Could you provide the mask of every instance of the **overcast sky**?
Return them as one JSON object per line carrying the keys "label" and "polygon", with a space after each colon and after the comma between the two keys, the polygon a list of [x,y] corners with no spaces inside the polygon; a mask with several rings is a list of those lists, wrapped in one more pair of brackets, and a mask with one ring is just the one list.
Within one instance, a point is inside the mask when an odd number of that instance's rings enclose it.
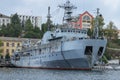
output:
{"label": "overcast sky", "polygon": [[[63,10],[58,8],[58,5],[62,4],[67,1],[65,0],[1,0],[0,5],[0,13],[7,15],[15,14],[16,13],[24,15],[43,16],[42,17],[42,22],[45,22],[46,20],[47,10],[48,6],[51,6],[51,10],[52,18],[53,22],[58,23],[63,21],[59,19],[61,19],[62,18]],[[77,10],[74,10],[74,15],[77,15],[83,13],[84,11],[88,11],[90,13],[95,16],[95,12],[96,8],[100,8],[100,11],[104,18],[106,26],[110,21],[113,21],[116,26],[120,29],[120,0],[70,0],[72,4],[73,3],[77,8]]]}

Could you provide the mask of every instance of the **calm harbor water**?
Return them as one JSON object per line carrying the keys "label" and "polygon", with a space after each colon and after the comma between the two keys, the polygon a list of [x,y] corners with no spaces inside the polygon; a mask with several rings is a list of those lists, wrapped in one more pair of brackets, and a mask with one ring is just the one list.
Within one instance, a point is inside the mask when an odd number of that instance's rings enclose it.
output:
{"label": "calm harbor water", "polygon": [[32,69],[16,68],[0,68],[0,80],[120,80],[120,70],[115,70],[117,71],[113,70],[97,71],[82,71],[76,70],[78,71],[71,70],[73,71],[69,70],[53,70],[37,69]]}

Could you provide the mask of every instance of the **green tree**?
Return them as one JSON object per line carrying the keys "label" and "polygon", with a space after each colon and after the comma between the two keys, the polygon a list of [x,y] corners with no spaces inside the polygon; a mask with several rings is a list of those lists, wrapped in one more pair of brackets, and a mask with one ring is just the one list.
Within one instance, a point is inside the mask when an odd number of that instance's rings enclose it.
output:
{"label": "green tree", "polygon": [[21,35],[22,29],[21,25],[20,20],[17,14],[14,14],[11,18],[11,23],[9,25],[8,23],[6,27],[4,24],[3,24],[0,29],[0,36],[11,37],[19,37]]}
{"label": "green tree", "polygon": [[92,34],[94,30],[95,25],[96,27],[96,23],[99,23],[97,25],[99,26],[97,26],[99,30],[99,36],[102,36],[103,34],[103,26],[105,25],[103,16],[101,14],[97,16],[96,16],[91,23],[92,25],[91,31],[90,29],[88,33],[88,34],[92,35]]}
{"label": "green tree", "polygon": [[42,33],[45,33],[48,29],[47,25],[48,27],[47,23],[43,23],[42,26]]}
{"label": "green tree", "polygon": [[48,29],[48,24],[49,22],[50,30],[54,30],[54,29],[56,25],[53,24],[51,20],[49,21],[51,22],[46,21],[48,22],[42,24],[42,32],[41,30],[42,35],[43,37],[43,35],[49,28]]}
{"label": "green tree", "polygon": [[116,27],[112,21],[110,21],[108,25],[107,26],[107,27],[104,32],[105,32],[105,36],[110,40],[113,39],[117,39],[118,37],[117,27]]}
{"label": "green tree", "polygon": [[42,38],[42,32],[39,27],[35,26],[37,27],[34,27],[33,31],[35,32],[37,37],[40,38]]}
{"label": "green tree", "polygon": [[25,31],[24,38],[41,38],[42,36],[42,34],[40,30],[37,26],[33,27],[33,26],[30,19],[28,19],[25,24],[24,31]]}
{"label": "green tree", "polygon": [[20,24],[20,20],[17,14],[18,13],[14,14],[11,18],[11,23],[14,24]]}
{"label": "green tree", "polygon": [[20,36],[22,32],[22,28],[19,17],[18,17],[17,13],[15,14],[11,17],[11,26],[10,24],[11,28],[10,32],[13,32],[9,34],[12,34],[9,36],[15,37],[19,37]]}
{"label": "green tree", "polygon": [[0,36],[6,36],[7,34],[7,26],[4,25],[4,23],[1,27],[0,32]]}
{"label": "green tree", "polygon": [[[2,51],[4,50],[0,49],[0,58],[2,58],[3,54],[2,56]],[[2,45],[2,41],[0,39],[0,48]]]}
{"label": "green tree", "polygon": [[36,35],[37,34],[32,31],[29,31],[25,33],[24,38],[38,38],[38,36]]}
{"label": "green tree", "polygon": [[5,36],[10,37],[16,37],[14,31],[15,33],[15,31],[14,27],[10,24],[8,24],[7,27],[7,35]]}
{"label": "green tree", "polygon": [[30,17],[25,23],[24,29],[26,33],[26,31],[29,32],[27,31],[32,31],[33,30],[33,26],[31,22]]}
{"label": "green tree", "polygon": [[88,36],[92,37],[93,33],[93,30],[92,29],[88,29],[88,33],[87,31]]}
{"label": "green tree", "polygon": [[98,18],[98,23],[99,27],[98,25],[100,32],[100,34],[103,30],[103,26],[105,25],[103,16],[100,14]]}
{"label": "green tree", "polygon": [[8,52],[5,56],[5,60],[9,61],[10,60],[10,56]]}

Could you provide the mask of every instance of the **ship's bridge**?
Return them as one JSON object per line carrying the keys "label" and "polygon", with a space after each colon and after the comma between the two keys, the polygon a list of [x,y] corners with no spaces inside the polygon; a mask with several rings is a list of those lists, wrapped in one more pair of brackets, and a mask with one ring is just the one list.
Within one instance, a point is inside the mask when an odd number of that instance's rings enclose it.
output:
{"label": "ship's bridge", "polygon": [[68,28],[62,28],[60,29],[56,29],[55,34],[56,37],[59,37],[64,36],[68,38],[74,38],[72,37],[81,38],[87,38],[88,37],[87,34],[87,30],[86,29],[82,29]]}

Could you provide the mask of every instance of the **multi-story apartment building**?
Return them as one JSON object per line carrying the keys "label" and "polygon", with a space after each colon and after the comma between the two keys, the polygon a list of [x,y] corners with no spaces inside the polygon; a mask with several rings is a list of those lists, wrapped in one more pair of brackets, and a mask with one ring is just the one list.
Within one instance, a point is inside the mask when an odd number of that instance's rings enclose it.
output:
{"label": "multi-story apartment building", "polygon": [[83,29],[81,28],[86,28],[90,29],[92,26],[92,24],[91,24],[93,20],[94,17],[87,11],[85,11],[85,12],[79,15],[77,22],[74,23],[75,27],[78,28]]}
{"label": "multi-story apartment building", "polygon": [[38,39],[32,39],[24,38],[20,38],[6,37],[0,37],[0,39],[2,42],[2,47],[1,45],[0,50],[1,48],[3,52],[2,53],[3,57],[4,56],[7,54],[8,54],[12,55],[15,50],[16,52],[16,48],[18,50],[21,50],[23,45],[23,42],[27,41],[25,40],[30,40],[32,45],[33,44],[34,44],[38,41],[40,40]]}
{"label": "multi-story apartment building", "polygon": [[18,16],[20,19],[21,24],[24,28],[26,20],[30,19],[32,24],[33,24],[34,28],[36,26],[40,28],[41,31],[42,18],[43,17],[38,16],[34,16],[24,15],[18,15]]}
{"label": "multi-story apartment building", "polygon": [[0,26],[4,24],[5,25],[9,24],[11,21],[10,22],[10,17],[0,13]]}
{"label": "multi-story apartment building", "polygon": [[[26,20],[30,19],[32,24],[33,24],[34,28],[36,26],[40,28],[41,31],[42,18],[41,16],[34,16],[22,15],[18,15],[18,16],[20,19],[21,25],[24,27]],[[8,25],[6,24],[11,23],[11,18],[13,15],[12,13],[11,17],[5,15],[0,13],[0,26],[4,24],[4,25]]]}

